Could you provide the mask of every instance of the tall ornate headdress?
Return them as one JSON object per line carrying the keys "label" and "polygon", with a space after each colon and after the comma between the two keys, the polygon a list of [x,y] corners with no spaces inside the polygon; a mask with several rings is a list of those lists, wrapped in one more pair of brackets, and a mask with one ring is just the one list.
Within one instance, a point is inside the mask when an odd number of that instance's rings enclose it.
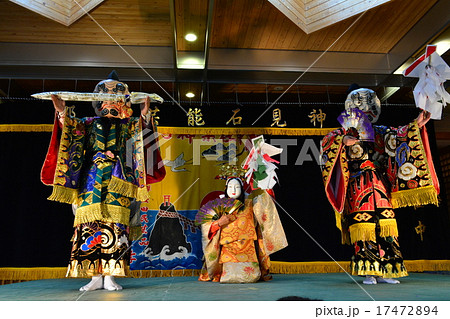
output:
{"label": "tall ornate headdress", "polygon": [[241,182],[244,182],[244,178],[246,171],[246,170],[241,167],[234,165],[233,165],[224,164],[220,166],[220,174],[216,176],[216,179],[220,179],[227,180],[231,178],[237,178],[241,180]]}

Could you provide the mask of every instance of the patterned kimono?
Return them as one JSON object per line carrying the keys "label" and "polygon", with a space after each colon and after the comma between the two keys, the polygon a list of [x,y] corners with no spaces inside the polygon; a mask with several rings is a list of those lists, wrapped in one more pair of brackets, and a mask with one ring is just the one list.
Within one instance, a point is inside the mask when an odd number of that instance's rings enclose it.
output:
{"label": "patterned kimono", "polygon": [[147,184],[160,180],[165,175],[160,175],[155,178],[146,175],[141,118],[111,119],[99,117],[78,119],[67,115],[61,132],[57,122],[55,125],[50,146],[42,172],[41,178],[45,185],[53,185],[53,192],[48,199],[66,203],[73,204],[76,208],[74,224],[73,246],[67,276],[74,277],[89,277],[97,275],[125,276],[128,245],[128,228],[130,217],[130,205],[133,198],[141,201],[148,199]]}
{"label": "patterned kimono", "polygon": [[269,255],[287,246],[287,241],[275,205],[267,192],[259,190],[252,193],[249,198],[245,200],[245,205],[238,213],[232,215],[232,222],[221,228],[214,222],[202,224],[202,239],[205,261],[199,280],[226,283],[251,283],[260,280],[270,280],[271,276],[269,275],[270,263]]}
{"label": "patterned kimono", "polygon": [[354,245],[355,251],[351,261],[351,270],[353,275],[368,275],[389,278],[408,276],[399,247],[397,224],[393,208],[431,204],[438,204],[439,183],[436,177],[428,143],[428,139],[425,127],[419,130],[416,121],[408,125],[397,128],[382,126],[374,126],[375,142],[359,141],[354,145],[346,147],[343,143],[344,129],[338,129],[328,134],[322,141],[323,178],[328,199],[335,210],[337,225],[341,230],[343,243],[350,243]]}

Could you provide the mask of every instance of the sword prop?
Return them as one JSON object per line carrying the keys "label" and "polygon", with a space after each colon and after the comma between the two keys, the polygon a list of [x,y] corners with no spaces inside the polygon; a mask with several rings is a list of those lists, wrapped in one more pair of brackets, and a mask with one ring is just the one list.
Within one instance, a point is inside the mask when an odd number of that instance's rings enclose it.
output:
{"label": "sword prop", "polygon": [[165,100],[158,95],[153,93],[133,92],[130,94],[120,94],[98,93],[86,93],[63,91],[57,91],[53,92],[46,92],[38,93],[31,95],[33,97],[37,99],[50,100],[52,95],[56,95],[60,98],[66,101],[124,101],[128,102],[129,101],[134,104],[139,104],[144,102],[147,97],[150,97],[151,102],[163,103]]}

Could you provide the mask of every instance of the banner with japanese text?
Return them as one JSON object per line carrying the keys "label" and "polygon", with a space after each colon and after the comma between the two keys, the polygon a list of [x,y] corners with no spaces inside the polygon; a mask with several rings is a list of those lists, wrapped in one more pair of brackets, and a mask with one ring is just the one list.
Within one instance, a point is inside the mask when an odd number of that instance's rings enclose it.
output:
{"label": "banner with japanese text", "polygon": [[130,262],[131,270],[172,269],[201,269],[203,255],[201,243],[200,227],[194,224],[196,215],[201,203],[217,197],[219,193],[223,193],[226,182],[215,178],[220,174],[220,165],[239,164],[248,156],[248,148],[244,145],[257,135],[227,134],[180,134],[162,133],[159,140],[159,144],[166,171],[166,176],[162,182],[151,185],[150,194],[150,200],[141,204],[140,216],[142,236],[133,243]]}

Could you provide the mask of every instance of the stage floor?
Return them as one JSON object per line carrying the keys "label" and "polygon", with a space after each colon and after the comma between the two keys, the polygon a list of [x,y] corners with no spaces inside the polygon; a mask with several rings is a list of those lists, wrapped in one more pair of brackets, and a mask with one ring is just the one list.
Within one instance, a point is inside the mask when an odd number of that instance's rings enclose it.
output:
{"label": "stage floor", "polygon": [[0,301],[171,301],[275,301],[286,296],[298,296],[306,298],[330,301],[450,301],[450,276],[448,272],[444,274],[426,273],[410,273],[409,277],[400,279],[402,284],[394,285],[385,284],[369,285],[362,285],[362,278],[353,277],[360,285],[356,284],[346,273],[307,274],[273,274],[273,281],[250,284],[223,284],[208,282],[199,282],[196,277],[118,278],[117,282],[125,288],[120,291],[110,291],[100,290],[85,292],[78,291],[79,287],[87,283],[89,279],[54,279],[31,281],[0,286]]}

